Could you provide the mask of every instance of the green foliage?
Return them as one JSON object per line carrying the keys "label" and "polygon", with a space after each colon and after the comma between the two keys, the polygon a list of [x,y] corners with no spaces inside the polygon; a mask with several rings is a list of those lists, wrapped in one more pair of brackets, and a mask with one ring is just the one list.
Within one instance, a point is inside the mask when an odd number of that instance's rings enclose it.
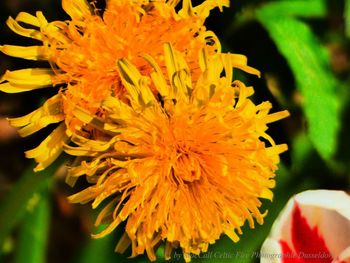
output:
{"label": "green foliage", "polygon": [[345,3],[345,11],[344,13],[345,21],[346,25],[345,23],[346,33],[347,37],[350,38],[350,0],[346,0]]}
{"label": "green foliage", "polygon": [[269,6],[257,10],[256,13],[257,18],[266,29],[275,43],[281,53],[286,59],[293,73],[297,83],[297,87],[303,96],[303,109],[309,125],[308,132],[310,138],[315,147],[318,151],[325,159],[329,159],[336,152],[338,131],[340,126],[340,113],[338,99],[336,92],[336,80],[330,70],[329,61],[327,54],[316,37],[305,23],[291,17],[280,16],[275,14],[268,8]]}
{"label": "green foliage", "polygon": [[274,17],[278,16],[283,17],[289,16],[310,17],[321,17],[325,16],[327,8],[326,7],[326,1],[322,0],[286,0],[282,1],[278,1],[270,3],[263,6],[258,10],[259,13],[263,13],[266,16],[270,16]]}
{"label": "green foliage", "polygon": [[[83,248],[77,260],[74,260],[74,263],[86,263],[107,262],[127,262],[126,256],[115,253],[114,250],[115,245],[117,242],[115,235],[108,235],[103,238],[99,239],[89,239]],[[102,231],[105,226],[101,226],[96,229],[96,232]]]}
{"label": "green foliage", "polygon": [[[118,227],[116,233],[109,235],[99,239],[95,239],[89,238],[80,251],[76,258],[71,263],[94,263],[98,262],[105,263],[113,262],[124,263],[132,262],[137,263],[149,263],[147,256],[141,256],[131,259],[127,257],[131,254],[129,250],[123,254],[121,254],[114,252],[116,245],[124,230],[122,227]],[[161,263],[164,256],[163,252],[165,248],[160,247],[157,252],[157,257],[160,259],[156,261]],[[101,232],[106,226],[105,225],[101,225],[95,228],[93,232],[97,233]]]}
{"label": "green foliage", "polygon": [[297,136],[296,137],[293,142],[293,150],[291,153],[292,162],[292,166],[291,169],[293,169],[293,172],[302,172],[304,169],[306,165],[307,167],[308,158],[312,153],[313,148],[310,142],[310,140],[305,134],[301,134]]}
{"label": "green foliage", "polygon": [[27,170],[13,187],[10,192],[2,202],[0,208],[0,245],[2,245],[5,239],[10,233],[12,229],[21,219],[25,214],[30,207],[34,205],[33,200],[35,203],[35,195],[39,189],[46,185],[59,165],[62,163],[62,159],[60,159],[43,172],[33,173],[34,165],[30,166]]}
{"label": "green foliage", "polygon": [[17,252],[15,256],[15,263],[46,263],[46,252],[48,236],[49,225],[50,215],[50,210],[49,193],[47,187],[44,188],[47,188],[35,194],[32,198],[32,205],[25,214],[25,219],[22,224],[20,230],[20,234],[18,243],[17,248]]}

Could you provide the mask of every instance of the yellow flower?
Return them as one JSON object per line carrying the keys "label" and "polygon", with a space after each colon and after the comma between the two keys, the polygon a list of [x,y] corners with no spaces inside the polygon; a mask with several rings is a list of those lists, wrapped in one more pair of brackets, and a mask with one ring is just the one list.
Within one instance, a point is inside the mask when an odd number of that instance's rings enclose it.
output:
{"label": "yellow flower", "polygon": [[[33,158],[39,163],[35,170],[42,170],[52,163],[62,151],[62,143],[68,143],[72,132],[80,131],[81,134],[95,132],[90,130],[86,131],[83,123],[72,114],[72,105],[78,105],[92,114],[103,116],[104,112],[101,108],[101,101],[110,96],[126,100],[123,95],[125,90],[121,83],[119,74],[117,70],[117,62],[120,58],[125,57],[137,66],[139,71],[145,74],[149,73],[152,68],[139,57],[143,54],[148,54],[157,59],[161,69],[165,70],[162,48],[164,43],[170,43],[185,56],[193,76],[200,73],[196,60],[199,50],[206,46],[210,54],[221,53],[220,43],[213,32],[207,31],[203,24],[211,9],[228,5],[229,0],[207,0],[194,8],[189,0],[183,0],[181,9],[176,13],[175,8],[180,0],[162,0],[158,1],[144,0],[108,0],[103,15],[84,0],[62,0],[63,7],[71,19],[67,21],[60,21],[48,22],[41,12],[37,12],[35,16],[22,12],[15,19],[9,18],[6,24],[17,34],[36,40],[42,44],[33,46],[20,46],[6,45],[0,46],[0,50],[5,54],[30,60],[47,60],[52,68],[31,68],[5,72],[0,81],[0,90],[11,93],[21,92],[48,87],[56,89],[58,94],[46,101],[42,107],[26,116],[10,120],[12,125],[20,128],[19,132],[23,137],[34,133],[52,123],[61,123],[37,148],[26,153],[27,157]],[[245,56],[236,56],[235,66],[249,72],[256,73],[252,68],[246,66]]]}
{"label": "yellow flower", "polygon": [[[95,223],[110,222],[105,230],[94,236],[99,238],[112,232],[121,222],[126,221],[125,233],[115,249],[121,253],[131,244],[133,257],[146,252],[151,261],[156,259],[154,250],[159,241],[165,241],[165,257],[169,259],[173,248],[180,247],[183,251],[185,260],[189,262],[191,253],[196,254],[207,251],[208,245],[213,243],[224,233],[234,241],[238,241],[242,226],[247,220],[253,229],[255,220],[262,225],[264,215],[259,210],[261,203],[260,198],[273,199],[271,189],[275,184],[273,177],[279,161],[279,154],[287,150],[287,144],[277,145],[267,133],[267,124],[282,119],[290,114],[286,111],[269,113],[272,106],[269,101],[256,105],[247,97],[253,94],[253,87],[247,87],[240,81],[232,81],[232,67],[236,55],[224,54],[209,57],[205,49],[200,52],[199,63],[201,72],[197,79],[191,79],[191,71],[183,56],[169,44],[164,45],[164,55],[167,72],[166,77],[152,56],[146,55],[142,58],[153,67],[150,74],[141,74],[137,67],[127,59],[120,59],[116,64],[124,85],[129,103],[109,96],[103,101],[104,119],[93,115],[79,107],[75,107],[72,112],[80,120],[100,130],[101,134],[92,140],[74,133],[72,139],[76,146],[66,146],[66,151],[72,155],[79,156],[81,162],[76,162],[76,166],[71,168],[70,175],[73,180],[85,174],[92,185],[84,190],[70,197],[71,202],[85,203],[92,201],[93,208],[103,204],[103,208]],[[159,100],[154,95],[152,89],[159,91]]]}

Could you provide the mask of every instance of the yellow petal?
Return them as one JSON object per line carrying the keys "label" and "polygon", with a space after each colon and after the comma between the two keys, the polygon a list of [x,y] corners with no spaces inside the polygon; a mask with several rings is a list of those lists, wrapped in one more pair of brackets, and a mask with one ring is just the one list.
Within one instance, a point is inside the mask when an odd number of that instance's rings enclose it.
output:
{"label": "yellow petal", "polygon": [[193,8],[195,14],[200,17],[202,18],[206,18],[209,16],[209,12],[216,7],[219,7],[220,11],[222,11],[222,7],[229,7],[230,1],[228,0],[206,0],[201,4]]}
{"label": "yellow petal", "polygon": [[64,115],[62,111],[61,104],[62,103],[60,94],[58,94],[49,99],[44,103],[42,107],[22,117],[9,119],[11,125],[15,127],[23,127],[17,132],[23,137],[30,135],[52,123],[56,123],[64,119]]}
{"label": "yellow petal", "polygon": [[179,11],[179,15],[183,17],[193,16],[194,15],[191,0],[183,0],[182,3],[182,9]]}
{"label": "yellow petal", "polygon": [[85,189],[80,192],[75,194],[68,197],[68,200],[73,203],[79,203],[84,204],[94,199],[99,192],[99,191],[100,190],[95,187],[90,187]]}
{"label": "yellow petal", "polygon": [[88,148],[76,147],[68,145],[63,145],[63,148],[66,153],[71,155],[74,156],[91,156],[89,157],[97,156],[99,153],[93,150]]}
{"label": "yellow petal", "polygon": [[226,86],[229,87],[231,86],[233,76],[232,67],[232,61],[229,57],[225,56],[223,56],[223,64],[225,72]]}
{"label": "yellow petal", "polygon": [[278,144],[280,145],[276,145],[266,148],[266,150],[269,155],[277,155],[282,153],[288,150],[288,145],[286,144]]}
{"label": "yellow petal", "polygon": [[126,233],[125,232],[119,240],[116,247],[115,248],[115,252],[117,252],[123,254],[126,250],[131,244],[131,240],[130,239]]}
{"label": "yellow petal", "polygon": [[[40,26],[42,28],[48,25],[49,24],[47,20],[41,11],[37,11],[36,14],[37,19]],[[18,17],[16,19],[18,22]]]}
{"label": "yellow petal", "polygon": [[208,53],[206,49],[201,49],[199,52],[199,65],[202,72],[208,71],[207,70],[209,66],[208,65]]}
{"label": "yellow petal", "polygon": [[199,65],[203,73],[201,77],[202,78],[199,82],[198,80],[197,83],[202,83],[203,81],[205,85],[215,83],[217,83],[220,78],[220,75],[223,69],[223,58],[222,54],[213,55],[209,55],[207,50],[206,49],[202,49],[199,53]]}
{"label": "yellow petal", "polygon": [[290,116],[290,114],[287,110],[283,110],[285,111],[282,111],[274,113],[268,115],[263,119],[267,122],[265,123],[270,123],[280,120],[289,116]]}
{"label": "yellow petal", "polygon": [[171,83],[172,89],[172,95],[174,99],[180,100],[182,99],[188,102],[192,89],[192,85],[191,78],[188,67],[183,57],[176,54],[173,48],[169,42],[164,45],[164,52],[165,60],[168,72],[169,79]]}
{"label": "yellow petal", "polygon": [[179,71],[178,65],[175,54],[174,53],[173,47],[169,43],[165,43],[167,44],[164,44],[164,53],[166,65],[168,73],[169,80],[172,82],[173,79],[175,74]]}
{"label": "yellow petal", "polygon": [[186,263],[191,262],[191,255],[189,253],[185,253],[184,251],[183,256]]}
{"label": "yellow petal", "polygon": [[2,45],[4,46],[0,46],[0,51],[7,55],[14,57],[16,57],[31,60],[46,60],[48,59],[47,48],[43,46],[30,46],[26,47],[22,46],[6,45]]}
{"label": "yellow petal", "polygon": [[162,71],[157,63],[154,58],[147,54],[144,54],[143,57],[154,69],[154,72],[151,73],[151,77],[154,84],[157,89],[162,97],[168,98],[169,96],[169,88],[164,78]]}
{"label": "yellow petal", "polygon": [[98,234],[91,235],[93,236],[91,237],[98,239],[96,238],[100,238],[109,234],[118,226],[121,222],[120,218],[116,218],[108,227]]}
{"label": "yellow petal", "polygon": [[20,12],[17,16],[15,20],[19,22],[21,22],[38,27],[40,27],[40,25],[39,21],[37,17],[25,12]]}
{"label": "yellow petal", "polygon": [[11,30],[18,34],[22,36],[31,38],[39,40],[43,40],[43,35],[40,31],[33,29],[27,29],[23,27],[15,20],[11,17],[10,16],[6,22],[6,23]]}
{"label": "yellow petal", "polygon": [[267,199],[271,201],[273,200],[273,193],[270,189],[264,188],[261,193],[260,196],[262,198]]}
{"label": "yellow petal", "polygon": [[168,0],[167,3],[168,5],[172,7],[176,7],[176,5],[181,1],[179,0]]}
{"label": "yellow petal", "polygon": [[[115,198],[106,205],[99,213],[95,221],[95,225],[97,226],[101,224],[103,220],[107,217],[112,213],[116,206],[119,201],[119,197]],[[122,251],[121,253],[123,253]]]}
{"label": "yellow petal", "polygon": [[61,123],[37,148],[30,150],[25,153],[27,158],[34,158],[38,164],[33,171],[42,171],[57,159],[57,157],[61,154],[62,150],[62,145],[68,141],[68,138],[65,133],[66,127],[64,123]]}
{"label": "yellow petal", "polygon": [[110,123],[106,123],[102,118],[95,116],[81,108],[77,107],[75,107],[72,112],[76,118],[86,124],[88,124],[97,129],[113,135],[119,128],[118,126]]}
{"label": "yellow petal", "polygon": [[171,258],[171,254],[173,250],[173,248],[170,242],[166,242],[165,244],[164,259],[166,260],[170,260]]}
{"label": "yellow petal", "polygon": [[233,229],[227,229],[225,230],[224,231],[224,232],[232,241],[236,243],[237,242],[238,242],[240,238],[239,237],[235,232]]}
{"label": "yellow petal", "polygon": [[155,100],[154,96],[151,91],[149,87],[147,82],[148,78],[142,76],[134,65],[133,65],[127,60],[123,58],[119,60],[117,64],[119,72],[122,78],[123,83],[128,92],[129,92],[131,101],[134,107],[140,106],[144,107]]}
{"label": "yellow petal", "polygon": [[254,68],[247,65],[247,60],[246,56],[238,54],[223,54],[223,56],[228,56],[231,60],[232,66],[235,68],[241,69],[243,71],[247,72],[247,73],[255,75],[259,77],[261,76],[260,71]]}
{"label": "yellow petal", "polygon": [[90,6],[86,0],[62,0],[62,6],[65,12],[74,20],[84,20],[84,18],[90,15],[91,15],[91,13]]}
{"label": "yellow petal", "polygon": [[103,108],[108,110],[111,114],[108,117],[117,122],[122,122],[126,120],[131,120],[134,116],[135,118],[135,112],[131,107],[120,100],[114,97],[107,97],[103,102],[102,104]]}
{"label": "yellow petal", "polygon": [[9,83],[4,83],[0,84],[0,91],[2,91],[8,93],[17,93],[29,91],[46,87],[46,86],[28,85],[16,85]]}
{"label": "yellow petal", "polygon": [[35,68],[30,68],[28,69],[24,69],[12,71],[6,71],[5,73],[0,80],[0,82],[8,81],[10,83],[17,86],[33,86],[44,87],[52,85],[52,83],[53,71],[49,69]]}

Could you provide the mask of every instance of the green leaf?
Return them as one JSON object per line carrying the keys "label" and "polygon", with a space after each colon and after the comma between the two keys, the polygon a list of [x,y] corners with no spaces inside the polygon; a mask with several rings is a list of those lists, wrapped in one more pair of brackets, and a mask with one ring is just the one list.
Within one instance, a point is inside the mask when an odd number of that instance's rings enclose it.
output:
{"label": "green leaf", "polygon": [[[99,239],[95,239],[89,238],[84,246],[80,252],[76,260],[71,262],[77,263],[81,263],[112,262],[133,262],[133,260],[127,259],[128,254],[120,254],[113,251],[117,243],[120,236],[120,233],[111,234]],[[94,231],[99,232],[101,231],[107,226],[103,225],[99,225]],[[121,230],[118,228],[118,232]]]}
{"label": "green leaf", "polygon": [[40,192],[35,194],[32,199],[33,205],[25,215],[25,220],[24,220],[20,230],[19,242],[16,248],[15,263],[46,263],[46,251],[48,235],[49,225],[50,212],[49,205],[49,196],[47,186],[45,189]]}
{"label": "green leaf", "polygon": [[260,8],[259,12],[263,12],[265,15],[274,16],[288,16],[311,17],[324,17],[327,11],[326,0],[286,0],[284,1],[277,1],[267,4]]}
{"label": "green leaf", "polygon": [[310,160],[310,156],[315,153],[311,143],[309,137],[302,133],[303,134],[299,134],[293,139],[292,146],[291,157],[292,161],[292,165],[291,170],[295,173],[302,173],[302,171],[305,171],[305,168]]}
{"label": "green leaf", "polygon": [[113,242],[112,237],[111,235],[100,239],[92,239],[87,243],[85,248],[82,251],[80,259],[76,262],[81,263],[85,263],[106,262],[111,262],[110,260],[113,256]]}
{"label": "green leaf", "polygon": [[346,35],[349,39],[350,37],[350,0],[346,0],[345,5],[345,21]]}
{"label": "green leaf", "polygon": [[31,165],[21,177],[11,190],[3,200],[0,206],[0,246],[2,245],[5,239],[13,228],[25,214],[27,208],[31,206],[30,199],[31,201],[36,192],[51,179],[53,174],[56,170],[58,166],[62,164],[64,158],[61,158],[58,160],[43,172],[35,173],[33,171],[35,164]]}
{"label": "green leaf", "polygon": [[316,149],[324,159],[330,159],[336,150],[338,132],[340,125],[340,109],[335,89],[336,81],[330,70],[328,55],[308,26],[304,23],[292,18],[281,17],[272,16],[265,7],[256,11],[257,18],[269,33],[281,53],[286,59],[293,73],[296,80],[297,86],[303,97],[303,108],[308,124],[308,136]]}
{"label": "green leaf", "polygon": [[[284,16],[282,17],[295,16],[309,18],[325,17],[327,10],[326,0],[284,0],[282,1],[273,1],[264,5],[260,9],[261,11],[271,16]],[[245,24],[254,20],[255,16],[256,5],[251,5],[246,7],[239,13],[237,15],[233,23],[230,24],[225,30],[225,34],[230,35],[235,31],[240,28]],[[228,50],[224,45],[222,50]]]}

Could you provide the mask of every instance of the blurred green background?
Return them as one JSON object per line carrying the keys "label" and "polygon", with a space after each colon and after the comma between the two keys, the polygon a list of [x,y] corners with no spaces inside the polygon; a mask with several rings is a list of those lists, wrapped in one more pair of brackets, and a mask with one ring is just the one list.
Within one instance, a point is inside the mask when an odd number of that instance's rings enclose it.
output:
{"label": "blurred green background", "polygon": [[[269,0],[232,0],[230,8],[225,8],[222,14],[216,9],[207,20],[206,26],[217,34],[225,52],[240,53],[248,57],[249,65],[261,70],[263,76],[259,79],[237,71],[235,77],[256,88],[254,99],[258,102],[269,100],[273,102],[275,111],[288,108],[292,117],[270,125],[270,133],[277,143],[289,143],[289,152],[282,154],[280,168],[276,176],[277,185],[273,202],[264,202],[263,208],[269,211],[264,224],[252,230],[245,225],[241,239],[236,245],[224,236],[215,245],[211,245],[208,253],[193,258],[193,262],[258,262],[256,255],[268,233],[274,220],[288,199],[295,193],[308,189],[338,189],[349,191],[350,181],[350,61],[350,0]],[[0,102],[0,262],[31,263],[53,263],[70,262],[74,263],[147,262],[146,256],[130,260],[126,258],[129,254],[119,255],[113,252],[122,228],[115,233],[99,240],[90,239],[90,231],[97,232],[93,227],[94,214],[89,206],[70,205],[65,197],[77,191],[64,184],[63,157],[43,173],[32,174],[33,163],[25,158],[23,152],[36,146],[49,133],[50,128],[28,138],[19,138],[15,130],[8,126],[6,117],[21,116],[37,108],[49,94],[46,90],[13,95],[0,93]],[[6,27],[5,22],[8,16],[16,16],[20,11],[33,12],[41,9],[50,21],[68,18],[61,8],[60,0],[1,0],[0,5],[0,44],[31,45],[30,41],[15,35]],[[8,57],[0,54],[0,74],[4,73],[5,69],[27,68],[27,61]],[[163,247],[159,247],[157,254],[162,262]],[[182,258],[175,255],[171,262],[183,262]],[[103,0],[98,0],[97,4],[103,6]],[[202,2],[193,0],[194,4]]]}

